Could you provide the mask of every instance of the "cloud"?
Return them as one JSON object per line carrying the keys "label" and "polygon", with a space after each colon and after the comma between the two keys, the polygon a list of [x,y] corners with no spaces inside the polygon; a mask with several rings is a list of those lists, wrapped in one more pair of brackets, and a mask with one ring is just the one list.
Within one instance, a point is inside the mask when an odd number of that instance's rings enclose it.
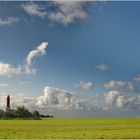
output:
{"label": "cloud", "polygon": [[43,93],[45,94],[42,96],[35,97],[26,93],[17,93],[13,94],[5,93],[0,93],[0,109],[5,109],[6,105],[6,99],[7,95],[10,95],[11,99],[11,108],[15,108],[18,106],[24,106],[30,109],[39,110],[44,112],[45,110],[48,111],[87,111],[92,110],[90,111],[97,110],[104,110],[105,108],[104,104],[102,107],[101,103],[98,103],[101,101],[103,103],[99,97],[98,98],[96,97],[88,99],[82,97],[65,90],[54,87],[44,87]]}
{"label": "cloud", "polygon": [[34,58],[38,56],[42,56],[46,54],[46,50],[45,49],[47,48],[48,44],[47,42],[42,42],[36,49],[29,52],[25,61],[24,67],[25,73],[26,74],[35,74],[36,73],[36,69],[32,67],[32,63]]}
{"label": "cloud", "polygon": [[135,89],[132,83],[131,82],[119,81],[112,81],[114,80],[110,81],[111,82],[107,83],[104,84],[105,88],[116,90],[123,91],[130,91],[130,92],[135,90]]}
{"label": "cloud", "polygon": [[22,93],[18,94],[16,94],[12,96],[11,97],[11,107],[16,108],[18,106],[24,106],[30,109],[35,109],[35,106],[36,98],[30,95]]}
{"label": "cloud", "polygon": [[109,93],[105,94],[105,99],[107,104],[111,107],[125,108],[134,109],[140,109],[140,98],[139,94],[138,96],[130,96],[130,97],[123,94],[123,93],[116,91],[110,91]]}
{"label": "cloud", "polygon": [[[36,98],[31,96],[27,94],[21,93],[17,93],[19,94],[13,94],[11,95],[10,93],[11,103],[11,108],[16,108],[18,106],[23,106],[23,105],[28,108],[31,109],[35,109],[35,106]],[[6,99],[7,95],[10,95],[7,93],[0,93],[0,109],[5,109],[6,107]]]}
{"label": "cloud", "polygon": [[15,68],[10,64],[2,62],[0,62],[0,76],[4,76],[8,77],[17,76],[21,74],[21,69],[19,65],[17,68]]}
{"label": "cloud", "polygon": [[9,85],[10,84],[4,83],[0,83],[0,87],[8,87]]}
{"label": "cloud", "polygon": [[90,82],[79,81],[81,82],[75,86],[78,87],[79,87],[86,90],[89,90],[93,88],[93,84]]}
{"label": "cloud", "polygon": [[56,7],[56,11],[50,11],[48,15],[48,18],[52,21],[58,23],[59,23],[66,26],[67,25],[72,23],[77,20],[84,20],[88,17],[87,8],[86,10],[87,2],[81,1],[55,1],[53,2]]}
{"label": "cloud", "polygon": [[140,74],[135,77],[134,78],[135,81],[140,82]]}
{"label": "cloud", "polygon": [[95,64],[95,68],[99,69],[100,70],[105,71],[109,69],[109,66],[105,64],[101,63],[96,65]]}
{"label": "cloud", "polygon": [[9,17],[5,19],[0,18],[0,26],[9,25],[13,24],[19,21],[19,18],[15,17]]}
{"label": "cloud", "polygon": [[36,74],[36,70],[37,71],[32,65],[33,61],[37,56],[41,56],[45,55],[46,51],[44,50],[47,48],[48,44],[47,42],[42,42],[36,49],[29,52],[29,54],[28,54],[26,59],[24,60],[24,64],[20,65],[17,67],[15,67],[8,63],[0,62],[0,76],[11,77],[15,76],[24,75],[24,74],[29,75],[29,74],[32,75]]}
{"label": "cloud", "polygon": [[[120,98],[123,102],[123,100],[122,100],[124,96],[119,92],[117,91],[110,91],[109,93],[105,95],[107,104],[108,104],[112,106],[116,105],[114,106],[120,106]],[[119,103],[119,104],[118,105],[118,103]]]}
{"label": "cloud", "polygon": [[58,23],[62,25],[66,26],[78,20],[82,21],[86,20],[88,16],[87,5],[88,5],[87,2],[81,1],[50,1],[51,4],[47,4],[50,5],[46,7],[41,5],[34,2],[29,2],[25,4],[22,4],[22,7],[25,12],[31,16],[36,16],[42,19],[48,19],[52,22]]}
{"label": "cloud", "polygon": [[44,90],[44,95],[37,98],[36,106],[40,108],[56,109],[61,110],[70,110],[68,109],[77,110],[84,110],[85,108],[85,104],[83,100],[82,102],[82,100],[71,93],[62,89],[57,88],[53,87],[45,87]]}
{"label": "cloud", "polygon": [[29,2],[25,4],[22,4],[22,7],[26,13],[27,12],[29,15],[34,16],[38,16],[36,17],[44,18],[46,15],[47,14],[46,11],[43,10],[46,10],[33,2]]}
{"label": "cloud", "polygon": [[62,89],[57,88],[53,87],[45,87],[43,93],[44,91],[44,95],[42,96],[37,97],[33,97],[32,95],[25,93],[17,93],[13,94],[5,93],[0,93],[0,109],[5,109],[6,107],[6,99],[7,95],[10,95],[11,99],[11,108],[15,108],[18,106],[23,106],[23,105],[28,108],[33,110],[34,109],[42,111],[43,110],[51,111],[55,110],[59,111],[78,110],[76,111],[81,110],[81,111],[88,110],[89,108],[89,106],[88,101],[69,92]]}
{"label": "cloud", "polygon": [[[71,92],[65,91],[65,90],[53,87],[45,87],[43,93],[44,91],[44,95],[43,96],[35,97],[32,95],[25,93],[20,93],[10,94],[11,100],[11,108],[15,108],[18,106],[24,106],[31,110],[37,110],[45,112],[46,111],[99,111],[114,110],[119,109],[140,110],[140,95],[130,96],[118,91],[111,91],[107,93],[103,94],[97,94],[91,98],[88,98],[86,99],[82,97],[76,96],[76,94],[72,94]],[[6,105],[6,98],[9,93],[0,93],[0,109],[5,109]]]}

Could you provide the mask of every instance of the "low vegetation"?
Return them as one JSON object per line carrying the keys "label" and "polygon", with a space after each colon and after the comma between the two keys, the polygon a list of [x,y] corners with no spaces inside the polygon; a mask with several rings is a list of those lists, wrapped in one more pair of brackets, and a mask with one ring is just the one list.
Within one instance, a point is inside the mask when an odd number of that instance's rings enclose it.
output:
{"label": "low vegetation", "polygon": [[0,120],[0,139],[140,139],[140,118],[45,118],[41,120]]}

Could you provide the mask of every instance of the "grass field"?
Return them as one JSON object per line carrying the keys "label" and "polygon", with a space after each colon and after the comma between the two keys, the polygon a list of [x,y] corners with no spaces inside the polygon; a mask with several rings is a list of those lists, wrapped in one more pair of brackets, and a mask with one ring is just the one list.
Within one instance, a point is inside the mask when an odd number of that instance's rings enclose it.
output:
{"label": "grass field", "polygon": [[127,138],[127,139],[131,138],[135,139],[136,138],[140,138],[140,118],[49,118],[51,119],[37,120],[0,120],[0,137],[1,139],[14,138],[19,138],[17,139],[24,138],[26,139],[31,138],[29,139],[35,138],[33,139],[42,138],[53,138],[51,139],[60,138],[101,138],[99,139],[108,138]]}

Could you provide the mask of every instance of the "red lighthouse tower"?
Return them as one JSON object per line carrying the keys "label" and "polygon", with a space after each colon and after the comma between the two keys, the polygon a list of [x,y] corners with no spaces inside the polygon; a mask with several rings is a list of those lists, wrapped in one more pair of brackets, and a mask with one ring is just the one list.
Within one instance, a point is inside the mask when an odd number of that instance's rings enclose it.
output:
{"label": "red lighthouse tower", "polygon": [[10,109],[10,96],[8,94],[7,99],[7,103],[6,110],[9,111]]}

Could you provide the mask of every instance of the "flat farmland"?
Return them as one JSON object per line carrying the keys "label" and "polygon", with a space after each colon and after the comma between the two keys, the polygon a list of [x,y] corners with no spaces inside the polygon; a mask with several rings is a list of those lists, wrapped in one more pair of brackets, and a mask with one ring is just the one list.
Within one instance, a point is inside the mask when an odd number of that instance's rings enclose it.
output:
{"label": "flat farmland", "polygon": [[49,119],[35,120],[0,120],[0,139],[91,139],[140,139],[140,118],[47,118]]}

